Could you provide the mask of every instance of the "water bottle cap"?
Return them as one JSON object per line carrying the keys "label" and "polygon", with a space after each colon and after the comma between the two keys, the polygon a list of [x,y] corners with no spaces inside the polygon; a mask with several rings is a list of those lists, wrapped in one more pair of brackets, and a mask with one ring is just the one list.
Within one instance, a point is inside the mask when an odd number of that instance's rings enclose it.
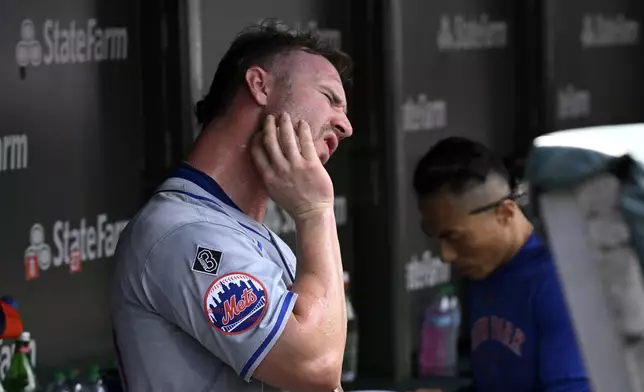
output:
{"label": "water bottle cap", "polygon": [[344,282],[345,284],[349,284],[350,280],[350,276],[348,272],[346,271],[344,271],[343,275],[344,279]]}
{"label": "water bottle cap", "polygon": [[440,311],[445,311],[449,310],[450,306],[450,301],[448,297],[442,297],[440,303]]}
{"label": "water bottle cap", "polygon": [[21,333],[18,340],[24,342],[29,342],[31,339],[30,333],[31,332],[25,331]]}

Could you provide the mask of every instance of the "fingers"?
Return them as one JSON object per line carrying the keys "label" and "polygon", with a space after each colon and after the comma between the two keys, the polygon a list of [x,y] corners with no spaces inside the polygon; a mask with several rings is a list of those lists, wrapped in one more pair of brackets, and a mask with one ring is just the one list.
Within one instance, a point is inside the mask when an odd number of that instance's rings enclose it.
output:
{"label": "fingers", "polygon": [[317,158],[317,153],[314,145],[310,128],[308,124],[304,121],[300,120],[297,127],[297,134],[301,150],[301,154],[304,158],[308,160]]}
{"label": "fingers", "polygon": [[278,140],[282,151],[284,155],[288,160],[292,162],[300,157],[300,153],[292,123],[291,117],[287,113],[283,113],[280,117],[280,121],[278,133]]}
{"label": "fingers", "polygon": [[277,129],[276,120],[273,115],[268,115],[265,120],[263,134],[261,138],[262,144],[265,150],[267,158],[274,168],[284,168],[289,165],[277,139]]}
{"label": "fingers", "polygon": [[288,172],[290,165],[300,159],[312,160],[317,158],[317,153],[312,138],[310,127],[305,121],[301,120],[298,123],[295,131],[291,118],[287,113],[283,113],[279,119],[279,128],[276,126],[278,121],[274,115],[267,115],[264,122],[263,132],[259,133],[253,140],[251,151],[254,160],[259,169],[263,172]]}

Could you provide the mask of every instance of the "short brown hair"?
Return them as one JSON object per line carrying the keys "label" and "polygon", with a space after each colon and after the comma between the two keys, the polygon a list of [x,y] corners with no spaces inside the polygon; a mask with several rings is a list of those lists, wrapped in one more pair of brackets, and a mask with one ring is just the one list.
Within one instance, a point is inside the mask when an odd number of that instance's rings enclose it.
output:
{"label": "short brown hair", "polygon": [[248,69],[255,65],[267,66],[274,61],[276,56],[295,50],[300,50],[322,56],[328,60],[337,70],[344,84],[351,78],[353,63],[351,58],[345,53],[330,46],[312,32],[308,31],[289,31],[283,24],[273,21],[268,21],[261,24],[250,26],[245,29],[237,36],[220,62],[207,95],[196,104],[195,111],[198,122],[205,126],[215,118],[224,114],[238,89],[245,84],[245,74]]}

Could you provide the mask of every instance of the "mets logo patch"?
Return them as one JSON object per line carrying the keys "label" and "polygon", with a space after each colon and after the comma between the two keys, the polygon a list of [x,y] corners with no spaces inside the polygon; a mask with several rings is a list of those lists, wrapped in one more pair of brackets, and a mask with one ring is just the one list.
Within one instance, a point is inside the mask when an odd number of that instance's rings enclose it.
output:
{"label": "mets logo patch", "polygon": [[232,335],[245,332],[256,326],[262,319],[268,306],[268,295],[264,286],[258,279],[251,275],[239,272],[225,274],[212,282],[207,291],[204,300],[204,309],[211,324],[223,333]]}

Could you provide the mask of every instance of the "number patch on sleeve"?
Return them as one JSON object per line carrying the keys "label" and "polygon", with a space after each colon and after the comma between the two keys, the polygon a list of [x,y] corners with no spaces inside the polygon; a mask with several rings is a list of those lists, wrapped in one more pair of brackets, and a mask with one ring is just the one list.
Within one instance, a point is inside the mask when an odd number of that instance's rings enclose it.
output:
{"label": "number patch on sleeve", "polygon": [[223,254],[221,251],[216,250],[198,246],[197,251],[195,258],[193,262],[192,269],[194,271],[211,275],[217,275],[221,262]]}

